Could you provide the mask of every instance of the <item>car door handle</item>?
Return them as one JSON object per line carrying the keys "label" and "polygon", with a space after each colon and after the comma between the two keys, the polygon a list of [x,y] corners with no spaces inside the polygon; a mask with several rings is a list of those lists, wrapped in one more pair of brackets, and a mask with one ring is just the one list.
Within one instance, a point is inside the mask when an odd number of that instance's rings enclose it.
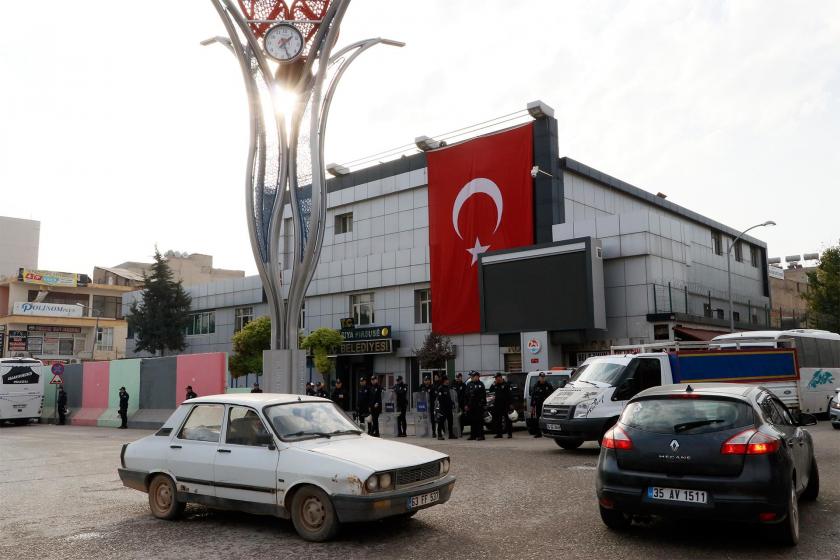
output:
{"label": "car door handle", "polygon": [[222,453],[231,453],[231,450],[227,449],[218,449],[217,452]]}
{"label": "car door handle", "polygon": [[175,449],[180,449],[183,447],[180,445],[170,445],[170,448]]}

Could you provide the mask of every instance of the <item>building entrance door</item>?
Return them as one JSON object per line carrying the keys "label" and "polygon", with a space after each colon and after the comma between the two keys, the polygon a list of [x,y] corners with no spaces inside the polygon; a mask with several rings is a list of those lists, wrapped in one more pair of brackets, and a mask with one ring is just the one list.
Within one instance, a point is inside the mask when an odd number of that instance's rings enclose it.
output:
{"label": "building entrance door", "polygon": [[336,361],[336,378],[341,379],[343,384],[348,389],[348,411],[356,411],[358,391],[359,389],[359,381],[363,376],[369,380],[374,371],[373,366],[373,355],[362,355],[360,356],[339,356]]}

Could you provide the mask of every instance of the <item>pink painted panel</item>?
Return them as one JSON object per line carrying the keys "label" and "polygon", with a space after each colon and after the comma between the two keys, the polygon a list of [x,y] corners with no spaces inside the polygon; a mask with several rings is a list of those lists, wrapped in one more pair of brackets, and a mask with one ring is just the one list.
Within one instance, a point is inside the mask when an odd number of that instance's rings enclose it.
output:
{"label": "pink painted panel", "polygon": [[103,409],[108,408],[109,397],[108,393],[109,389],[109,370],[110,362],[105,361],[103,362],[85,362],[83,365],[83,385],[82,408],[98,408]]}
{"label": "pink painted panel", "polygon": [[97,426],[99,418],[108,410],[104,408],[80,408],[82,409],[77,409],[71,412],[69,419],[72,425]]}
{"label": "pink painted panel", "polygon": [[204,354],[189,354],[177,356],[176,375],[176,403],[184,401],[186,391],[185,387],[190,384],[199,396],[204,396],[224,393],[224,389],[226,374],[226,357],[224,353],[208,353]]}

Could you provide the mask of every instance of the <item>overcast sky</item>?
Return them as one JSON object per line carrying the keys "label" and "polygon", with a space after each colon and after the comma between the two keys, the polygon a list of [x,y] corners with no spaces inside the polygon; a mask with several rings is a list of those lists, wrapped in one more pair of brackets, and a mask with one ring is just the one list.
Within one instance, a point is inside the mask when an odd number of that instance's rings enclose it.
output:
{"label": "overcast sky", "polygon": [[[662,190],[671,201],[739,229],[770,219],[780,224],[754,233],[768,243],[770,256],[819,251],[840,237],[840,1],[629,1],[353,0],[344,22],[338,45],[377,35],[407,42],[406,48],[378,47],[362,55],[346,75],[332,107],[326,150],[326,161],[345,162],[411,142],[415,136],[449,131],[523,108],[529,100],[541,99],[555,108],[560,130],[560,153],[654,193]],[[247,118],[243,84],[234,60],[222,47],[201,47],[198,41],[224,32],[210,1],[42,0],[38,2],[4,2],[0,26],[0,215],[41,220],[41,268],[90,273],[93,266],[150,259],[154,247],[213,254],[217,266],[255,273],[245,220],[243,183],[247,138]]]}

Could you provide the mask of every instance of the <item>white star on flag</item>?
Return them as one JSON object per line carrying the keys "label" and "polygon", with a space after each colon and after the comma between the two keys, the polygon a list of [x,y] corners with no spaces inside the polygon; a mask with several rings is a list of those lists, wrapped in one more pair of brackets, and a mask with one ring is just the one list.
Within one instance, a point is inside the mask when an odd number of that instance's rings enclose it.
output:
{"label": "white star on flag", "polygon": [[476,236],[475,244],[473,248],[465,249],[472,257],[471,266],[475,264],[478,259],[478,255],[484,253],[489,249],[490,245],[485,246],[481,245],[480,241]]}

